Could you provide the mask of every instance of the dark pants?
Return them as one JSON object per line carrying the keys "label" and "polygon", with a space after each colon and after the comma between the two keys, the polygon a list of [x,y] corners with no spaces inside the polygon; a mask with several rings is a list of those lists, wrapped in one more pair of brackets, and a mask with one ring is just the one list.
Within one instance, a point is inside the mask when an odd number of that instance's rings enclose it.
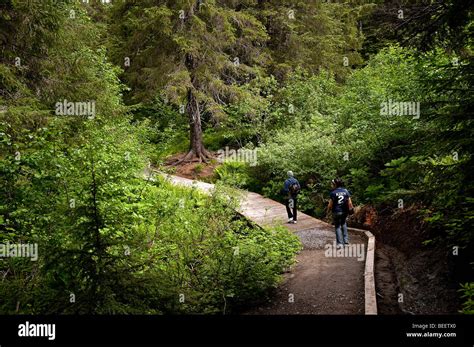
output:
{"label": "dark pants", "polygon": [[348,236],[347,225],[346,221],[347,215],[346,213],[334,213],[333,216],[336,234],[336,240],[338,245],[341,244],[348,244]]}
{"label": "dark pants", "polygon": [[[290,197],[285,200],[285,204],[288,216],[288,218],[291,218],[296,221],[297,219],[297,198],[295,197]],[[290,206],[290,203],[291,199],[293,202],[293,207],[291,210]]]}

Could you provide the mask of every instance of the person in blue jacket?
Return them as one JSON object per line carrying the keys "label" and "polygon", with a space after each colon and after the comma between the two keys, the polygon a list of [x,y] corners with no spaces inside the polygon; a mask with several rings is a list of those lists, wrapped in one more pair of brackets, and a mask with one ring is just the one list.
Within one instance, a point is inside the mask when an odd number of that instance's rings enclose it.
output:
{"label": "person in blue jacket", "polygon": [[344,185],[342,179],[338,178],[331,181],[333,190],[331,191],[330,196],[327,212],[332,212],[335,227],[337,248],[341,248],[342,247],[349,244],[348,236],[346,219],[350,211],[353,211],[353,207],[351,199],[351,195],[348,190],[343,187]]}
{"label": "person in blue jacket", "polygon": [[287,171],[288,179],[284,183],[283,192],[285,195],[285,204],[288,216],[288,223],[295,224],[297,223],[297,196],[301,188],[299,182],[294,176],[293,171]]}

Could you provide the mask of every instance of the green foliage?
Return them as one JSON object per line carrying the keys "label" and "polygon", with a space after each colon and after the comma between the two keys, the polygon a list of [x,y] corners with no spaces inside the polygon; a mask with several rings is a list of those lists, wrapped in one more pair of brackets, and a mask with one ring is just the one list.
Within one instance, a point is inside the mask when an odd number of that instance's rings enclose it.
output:
{"label": "green foliage", "polygon": [[[269,1],[259,2],[254,11],[265,25],[270,35],[269,45],[272,58],[271,72],[280,80],[284,79],[299,66],[312,73],[316,73],[321,70],[328,70],[336,74],[339,80],[350,74],[351,68],[363,63],[357,51],[361,47],[363,38],[362,34],[358,29],[357,21],[369,5],[359,5],[355,2],[323,2],[315,0],[304,1],[284,0],[271,0]],[[344,56],[348,59],[344,66]]]}
{"label": "green foliage", "polygon": [[461,284],[461,289],[459,290],[462,294],[461,296],[465,301],[463,302],[462,309],[461,313],[466,314],[474,314],[474,282],[470,282],[472,283],[467,283]]}
{"label": "green foliage", "polygon": [[[422,242],[428,247],[458,247],[472,253],[474,208],[472,82],[472,12],[465,1],[433,1],[422,6],[403,2],[405,19],[385,15],[393,10],[391,2],[373,4],[309,1],[208,1],[201,7],[198,1],[130,0],[115,2],[108,7],[69,0],[47,1],[5,1],[0,2],[0,219],[0,242],[38,243],[41,256],[37,262],[17,258],[5,259],[0,263],[0,313],[226,313],[259,298],[279,282],[281,270],[290,265],[299,245],[296,237],[282,229],[262,230],[236,215],[227,190],[221,186],[211,198],[193,190],[175,187],[159,177],[155,182],[142,179],[148,160],[160,164],[166,156],[189,149],[189,138],[200,140],[201,126],[192,128],[201,121],[205,145],[214,150],[251,144],[258,147],[257,167],[230,161],[216,168],[217,179],[224,185],[258,191],[277,200],[288,169],[293,171],[304,187],[298,199],[302,210],[323,217],[331,178],[342,176],[357,203],[396,207],[398,199],[417,206],[430,228],[430,237]],[[64,101],[96,101],[96,118],[54,116],[55,104]],[[386,115],[380,110],[385,101],[420,103],[421,117]],[[472,280],[462,278],[463,312],[472,314]],[[360,54],[365,34],[369,37],[363,50],[368,59],[364,64]],[[357,28],[364,17],[363,32]],[[73,293],[77,302],[69,302]]]}
{"label": "green foliage", "polygon": [[[144,181],[140,175],[145,164],[140,153],[140,146],[127,121],[100,124],[101,119],[85,124],[81,143],[66,146],[53,140],[57,133],[54,127],[24,134],[39,140],[29,142],[28,147],[19,148],[23,159],[17,163],[13,155],[7,155],[1,163],[3,194],[16,198],[3,203],[0,210],[6,233],[1,241],[39,243],[40,260],[34,263],[12,260],[1,265],[6,276],[0,287],[1,297],[9,299],[1,304],[1,312],[15,313],[17,301],[21,303],[18,313],[207,313],[228,312],[249,300],[257,300],[279,281],[281,271],[291,264],[294,253],[299,247],[298,239],[285,230],[263,230],[251,227],[246,221],[236,218],[234,211],[219,194],[208,198],[193,190],[174,187],[161,179],[154,183]],[[8,153],[12,145],[7,134],[2,143],[2,153]],[[34,276],[25,282],[24,277],[34,269]],[[74,294],[76,302],[70,304],[70,294]],[[185,304],[180,302],[180,294],[184,294]]]}
{"label": "green foliage", "polygon": [[[93,313],[98,314],[227,313],[250,301],[258,300],[279,282],[281,272],[292,263],[300,244],[295,236],[282,229],[268,230],[259,229],[237,215],[226,194],[219,191],[209,198],[194,190],[176,187],[159,177],[154,181],[143,179],[149,156],[150,144],[155,145],[150,156],[157,159],[181,147],[186,121],[163,100],[155,97],[150,104],[129,107],[130,117],[122,103],[122,93],[128,89],[116,78],[121,70],[108,62],[104,24],[91,21],[88,11],[98,18],[107,19],[108,14],[92,5],[86,6],[71,1],[37,2],[8,1],[0,3],[0,40],[3,46],[0,67],[0,242],[38,244],[38,261],[22,258],[4,258],[0,263],[0,312],[27,314]],[[54,115],[55,103],[64,99],[71,101],[95,101],[97,106],[95,118]],[[166,19],[171,13],[165,9],[149,8],[145,17]],[[192,40],[182,40],[184,36],[171,45],[194,51]],[[259,25],[243,13],[233,16],[255,28]],[[22,57],[22,63],[16,67],[14,57]],[[201,26],[197,17],[192,27],[196,29]],[[233,31],[228,27],[221,35],[229,35]],[[133,25],[130,14],[124,25]],[[149,28],[162,28],[151,22]]]}
{"label": "green foliage", "polygon": [[[470,3],[462,0],[438,0],[418,2],[404,0],[397,3],[386,1],[379,1],[371,7],[371,11],[365,13],[364,28],[366,39],[364,46],[364,51],[373,53],[385,45],[398,42],[415,47],[423,52],[439,47],[443,47],[450,51],[454,50],[463,51],[472,41],[471,33],[472,27],[472,7]],[[402,19],[398,14],[400,9],[404,9]]]}
{"label": "green foliage", "polygon": [[[278,95],[282,107],[276,109],[276,123],[281,120],[277,128],[259,149],[259,164],[256,171],[258,179],[267,183],[263,190],[268,196],[276,197],[281,186],[273,180],[283,181],[287,170],[293,170],[300,179],[308,185],[307,211],[319,210],[324,204],[330,180],[337,175],[344,177],[357,202],[397,206],[397,199],[403,199],[405,204],[416,203],[431,207],[425,216],[436,228],[444,230],[439,241],[450,245],[461,244],[465,247],[472,244],[473,239],[469,232],[472,221],[472,186],[470,182],[472,159],[468,147],[472,148],[472,130],[468,118],[471,112],[465,108],[470,102],[466,99],[469,59],[455,67],[451,64],[449,56],[440,51],[416,56],[413,50],[393,46],[383,50],[371,59],[366,67],[354,72],[343,87],[337,87],[325,73],[315,76],[296,75]],[[381,113],[382,103],[388,100],[420,102],[422,116],[386,116]],[[291,114],[284,111],[283,105],[293,105],[295,112]],[[435,87],[442,84],[443,88]]]}
{"label": "green foliage", "polygon": [[196,165],[193,169],[193,170],[197,175],[198,173],[199,175],[200,171],[201,173],[204,167],[202,163],[200,163]]}
{"label": "green foliage", "polygon": [[331,134],[334,129],[333,119],[328,116],[328,110],[334,108],[336,101],[336,97],[339,88],[332,74],[328,73],[321,73],[317,75],[311,75],[300,69],[289,76],[286,83],[278,92],[274,99],[271,111],[266,118],[263,131],[265,141],[269,138],[273,138],[275,130],[280,130],[283,128],[304,129],[308,130],[317,128],[325,134]]}
{"label": "green foliage", "polygon": [[263,140],[265,136],[270,130],[275,128],[275,117],[269,114],[272,107],[273,109],[274,96],[278,87],[278,81],[271,75],[267,77],[258,77],[243,87],[245,90],[254,95],[260,95],[260,98],[246,98],[237,103],[227,105],[225,110],[226,116],[218,125],[217,129],[209,129],[208,134],[211,133],[221,135],[222,141],[217,149],[222,148],[227,145],[242,147],[244,144],[251,143],[257,144]]}
{"label": "green foliage", "polygon": [[[172,296],[165,303],[164,312],[205,313],[230,312],[236,305],[257,299],[265,294],[267,290],[278,283],[280,278],[278,274],[291,263],[291,256],[299,247],[298,239],[285,230],[276,230],[272,231],[249,228],[247,222],[235,218],[234,213],[219,200],[219,196],[215,196],[208,200],[189,201],[186,197],[184,209],[166,215],[166,220],[161,225],[160,232],[171,248],[165,254],[169,264],[161,267],[160,283],[170,283],[169,291]],[[185,304],[179,305],[179,294],[184,294]],[[196,208],[196,203],[201,204],[201,208]],[[182,224],[181,229],[175,226]]]}
{"label": "green foliage", "polygon": [[253,188],[256,183],[250,172],[250,168],[247,163],[236,161],[225,161],[222,165],[216,167],[214,171],[217,178],[222,183],[233,187],[249,189]]}
{"label": "green foliage", "polygon": [[[201,119],[218,123],[225,118],[225,106],[241,102],[252,105],[259,104],[260,95],[251,91],[247,84],[264,73],[263,68],[269,57],[263,47],[269,36],[264,27],[248,10],[239,8],[233,3],[211,1],[202,6],[198,2],[178,1],[173,2],[148,0],[138,3],[129,0],[114,3],[111,13],[112,22],[111,31],[115,34],[111,49],[116,64],[122,64],[124,57],[131,57],[133,61],[123,74],[127,82],[134,90],[132,102],[148,102],[161,95],[177,107],[184,107],[189,120],[192,149],[197,156],[203,157]],[[129,35],[130,30],[136,34]]]}
{"label": "green foliage", "polygon": [[299,70],[289,80],[288,84],[278,93],[273,111],[268,117],[268,122],[264,137],[266,142],[262,143],[258,149],[258,165],[252,172],[255,176],[264,186],[259,188],[266,196],[279,200],[281,196],[280,192],[288,170],[292,170],[301,182],[307,183],[300,196],[300,206],[307,211],[317,210],[321,213],[324,202],[323,198],[329,188],[329,182],[339,171],[337,167],[338,158],[342,157],[345,148],[333,145],[333,136],[335,129],[334,120],[328,113],[328,109],[334,106],[338,88],[330,74],[323,73],[316,76],[311,76]]}
{"label": "green foliage", "polygon": [[160,98],[156,98],[154,101],[146,104],[140,104],[129,107],[132,114],[134,122],[142,122],[145,127],[145,131],[143,141],[149,143],[150,158],[153,163],[161,163],[163,159],[170,155],[180,152],[185,152],[188,148],[187,140],[189,136],[187,132],[187,120],[185,116],[177,112],[170,104],[166,103]]}

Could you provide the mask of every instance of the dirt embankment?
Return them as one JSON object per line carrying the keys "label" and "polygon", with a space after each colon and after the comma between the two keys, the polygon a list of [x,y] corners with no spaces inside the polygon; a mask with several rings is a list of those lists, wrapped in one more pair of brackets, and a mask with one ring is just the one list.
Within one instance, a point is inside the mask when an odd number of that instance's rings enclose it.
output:
{"label": "dirt embankment", "polygon": [[400,210],[386,209],[379,212],[369,206],[364,206],[350,220],[350,225],[368,229],[376,236],[375,270],[376,286],[379,314],[456,314],[460,308],[459,290],[459,280],[455,278],[456,274],[457,259],[445,248],[424,246],[422,242],[433,236],[429,234],[427,226],[419,216],[416,207]]}

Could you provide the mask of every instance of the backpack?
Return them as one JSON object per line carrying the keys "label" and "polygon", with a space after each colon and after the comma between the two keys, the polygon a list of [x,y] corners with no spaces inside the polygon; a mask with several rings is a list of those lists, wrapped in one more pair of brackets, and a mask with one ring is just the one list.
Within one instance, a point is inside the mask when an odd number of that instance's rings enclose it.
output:
{"label": "backpack", "polygon": [[291,184],[289,187],[289,191],[292,196],[296,196],[300,192],[300,188],[299,184],[295,182],[296,183]]}

